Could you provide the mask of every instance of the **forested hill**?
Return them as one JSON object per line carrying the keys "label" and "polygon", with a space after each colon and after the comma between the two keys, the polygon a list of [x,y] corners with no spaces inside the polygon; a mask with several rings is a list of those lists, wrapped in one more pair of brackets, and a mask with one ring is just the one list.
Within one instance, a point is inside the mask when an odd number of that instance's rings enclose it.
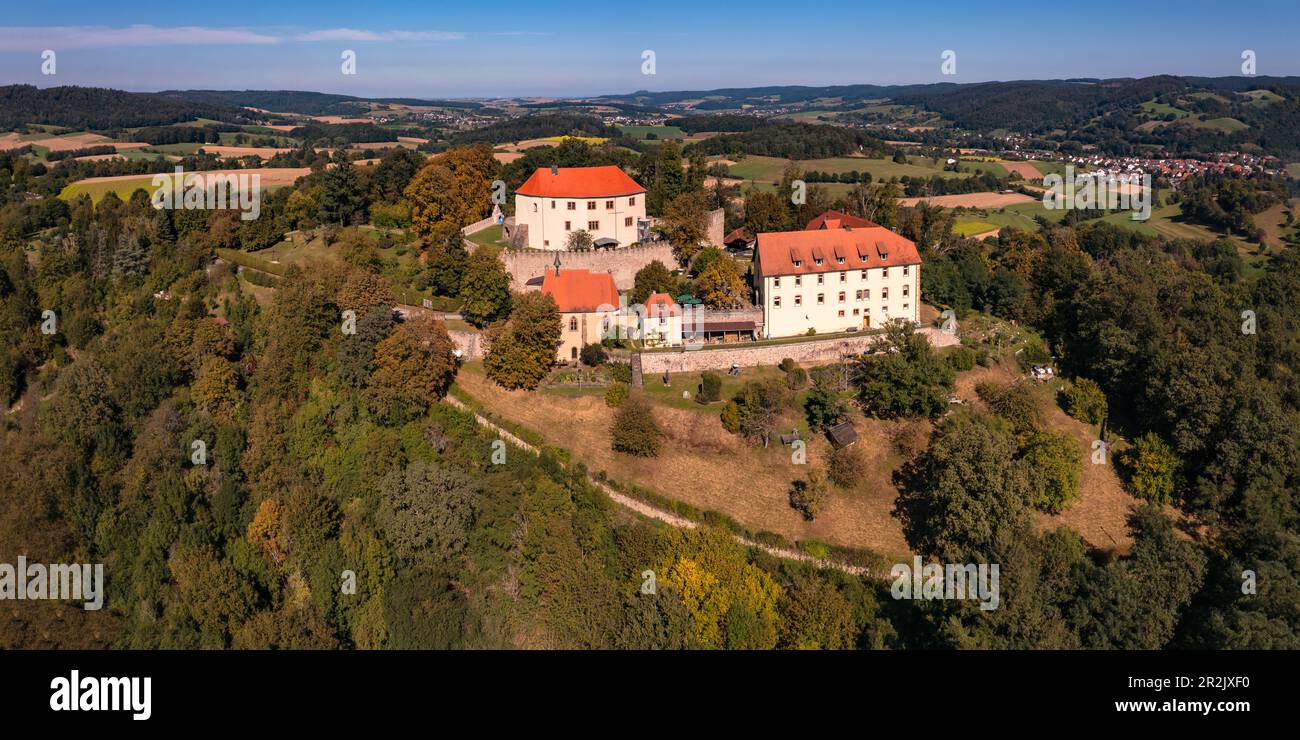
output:
{"label": "forested hill", "polygon": [[443,107],[466,108],[470,109],[482,107],[480,103],[465,101],[437,101],[412,98],[363,98],[347,95],[306,91],[284,90],[164,90],[159,95],[177,100],[235,107],[253,107],[275,112],[295,113],[305,115],[354,115],[366,111],[368,102],[407,105],[435,105]]}
{"label": "forested hill", "polygon": [[460,133],[452,140],[457,144],[494,143],[570,135],[613,138],[619,135],[618,129],[607,125],[598,117],[569,113],[541,113],[510,119],[481,128]]}
{"label": "forested hill", "polygon": [[80,129],[102,129],[164,125],[204,118],[228,121],[241,117],[242,112],[236,108],[206,103],[168,99],[156,94],[134,93],[111,89],[69,86],[40,89],[29,85],[0,86],[0,130],[16,129],[30,123],[41,123]]}

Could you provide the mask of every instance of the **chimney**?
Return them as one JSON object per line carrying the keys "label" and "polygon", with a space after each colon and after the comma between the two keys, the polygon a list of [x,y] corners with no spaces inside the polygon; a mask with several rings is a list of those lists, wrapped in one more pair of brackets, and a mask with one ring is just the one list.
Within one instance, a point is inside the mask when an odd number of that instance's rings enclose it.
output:
{"label": "chimney", "polygon": [[556,164],[552,164],[551,167],[551,175],[553,176],[557,176],[558,174],[558,167]]}

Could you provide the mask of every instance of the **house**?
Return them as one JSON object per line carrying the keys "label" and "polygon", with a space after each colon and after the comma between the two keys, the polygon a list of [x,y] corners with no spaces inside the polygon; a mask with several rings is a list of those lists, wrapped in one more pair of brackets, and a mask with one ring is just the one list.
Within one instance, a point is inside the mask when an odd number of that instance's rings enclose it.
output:
{"label": "house", "polygon": [[646,347],[671,346],[678,346],[682,344],[682,309],[670,295],[663,293],[651,293],[645,302],[643,312],[638,312],[628,317],[626,322],[628,338],[643,341]]}
{"label": "house", "polygon": [[544,276],[541,291],[553,298],[561,313],[561,342],[557,349],[557,362],[577,361],[583,345],[600,343],[605,336],[612,336],[613,323],[617,318],[619,306],[619,295],[612,276],[607,273],[594,273],[585,269],[562,269],[558,267]]}
{"label": "house", "polygon": [[859,439],[856,430],[851,422],[845,421],[828,429],[827,434],[835,448],[843,448],[851,445]]}
{"label": "house", "polygon": [[724,237],[723,244],[727,252],[734,255],[739,254],[745,254],[751,252],[754,246],[754,237],[742,227],[733,230]]}
{"label": "house", "polygon": [[805,230],[835,229],[848,227],[853,228],[874,228],[880,225],[869,220],[834,210],[828,210],[813,219],[805,226]]}
{"label": "house", "polygon": [[584,230],[591,235],[595,247],[619,247],[641,240],[639,224],[646,221],[645,198],[646,190],[617,166],[562,168],[553,166],[536,170],[515,192],[515,213],[510,242],[516,246],[550,250],[565,250],[571,233]]}
{"label": "house", "polygon": [[881,226],[855,226],[840,219],[841,227],[829,226],[838,220],[829,212],[818,218],[823,225],[814,230],[763,233],[758,235],[753,270],[758,303],[762,308],[764,338],[804,335],[811,329],[823,334],[881,327],[894,318],[916,323],[919,317],[920,257],[915,243]]}

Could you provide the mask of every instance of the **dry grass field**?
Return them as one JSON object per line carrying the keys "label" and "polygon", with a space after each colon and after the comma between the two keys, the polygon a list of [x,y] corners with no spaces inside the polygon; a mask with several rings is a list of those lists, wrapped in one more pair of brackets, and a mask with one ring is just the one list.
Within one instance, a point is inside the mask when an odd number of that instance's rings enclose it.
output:
{"label": "dry grass field", "polygon": [[978,192],[964,194],[937,196],[922,198],[903,198],[898,201],[899,205],[912,207],[923,200],[934,206],[950,207],[989,208],[995,209],[1017,204],[1036,201],[1032,197],[1019,193],[1008,193]]}

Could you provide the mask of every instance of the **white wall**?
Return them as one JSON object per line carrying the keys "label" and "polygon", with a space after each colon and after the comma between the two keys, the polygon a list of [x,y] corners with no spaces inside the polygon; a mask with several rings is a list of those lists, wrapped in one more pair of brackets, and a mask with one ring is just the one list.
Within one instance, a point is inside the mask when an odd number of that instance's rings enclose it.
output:
{"label": "white wall", "polygon": [[[803,335],[812,327],[819,333],[843,332],[850,329],[879,328],[892,319],[904,319],[917,323],[919,315],[919,289],[920,265],[910,265],[801,275],[763,276],[759,299],[765,318],[765,338]],[[868,291],[869,298],[858,299],[858,291]],[[818,305],[817,296],[824,295],[824,302]],[[795,296],[801,297],[801,305],[795,305]],[[841,292],[846,295],[843,303],[838,299]],[[823,277],[823,284],[818,284],[818,276]],[[887,288],[888,298],[883,298]]]}
{"label": "white wall", "polygon": [[[558,250],[566,249],[568,232],[587,229],[595,240],[606,237],[616,239],[621,247],[637,241],[637,220],[645,218],[645,192],[629,196],[590,198],[555,198],[515,194],[515,223],[528,226],[528,248]],[[599,221],[599,229],[588,229],[589,221]],[[589,210],[588,203],[595,203],[595,210]],[[570,202],[574,203],[574,210],[567,210]],[[571,227],[565,231],[566,220]],[[611,200],[614,207],[606,208]]]}

